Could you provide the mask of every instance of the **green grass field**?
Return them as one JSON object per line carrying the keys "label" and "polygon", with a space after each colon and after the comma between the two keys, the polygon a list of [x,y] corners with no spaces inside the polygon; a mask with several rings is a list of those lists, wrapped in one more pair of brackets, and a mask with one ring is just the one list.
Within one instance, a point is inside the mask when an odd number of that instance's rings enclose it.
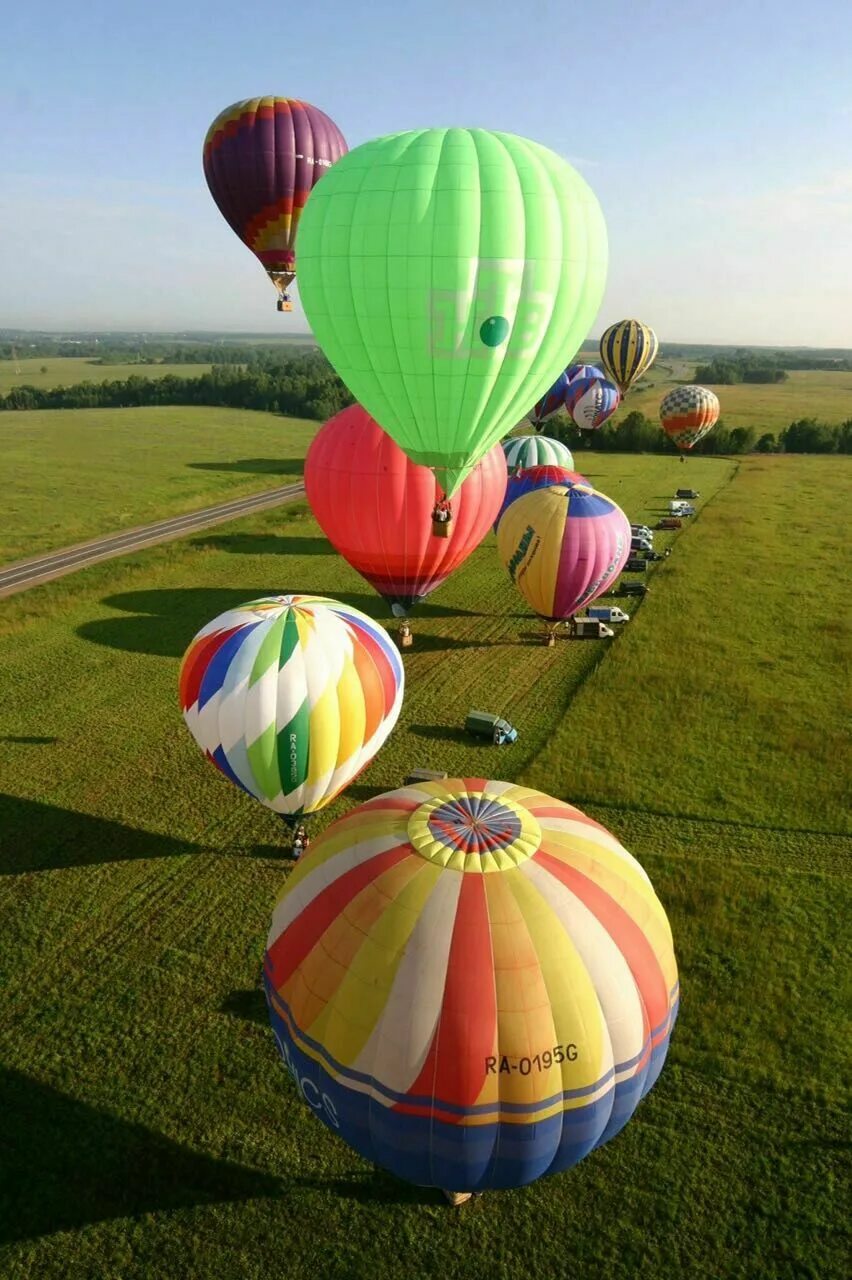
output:
{"label": "green grass field", "polygon": [[301,476],[305,451],[318,423],[241,410],[179,406],[123,409],[29,411],[0,413],[0,454],[4,486],[3,520],[0,526],[0,562],[19,559],[249,493],[284,484]]}
{"label": "green grass field", "polygon": [[160,378],[170,374],[181,377],[197,377],[209,371],[211,366],[207,364],[117,364],[97,365],[90,357],[36,357],[0,361],[0,396],[19,386],[30,385],[43,389],[70,386],[87,381],[94,382],[124,380],[132,376],[148,378]]}
{"label": "green grass field", "polygon": [[[624,1132],[570,1173],[450,1211],[435,1193],[409,1187],[365,1164],[312,1118],[277,1061],[259,990],[259,967],[271,906],[287,870],[276,818],[228,785],[201,757],[181,722],[175,695],[179,657],[197,628],[231,603],[292,588],[341,595],[379,617],[382,602],[329,550],[305,508],[287,508],[90,570],[2,602],[0,941],[2,1116],[0,1272],[4,1277],[305,1277],[517,1280],[517,1276],[845,1277],[842,1177],[847,1128],[843,1038],[849,902],[841,706],[845,600],[837,560],[845,459],[691,460],[688,480],[703,492],[698,518],[672,540],[673,556],[650,574],[651,591],[616,641],[534,644],[535,625],[498,564],[492,536],[418,615],[401,723],[377,760],[332,812],[395,784],[416,765],[517,779],[582,803],[642,859],[672,920],[684,998],[664,1075]],[[637,520],[653,516],[683,476],[671,458],[595,455],[592,478]],[[521,731],[512,748],[476,747],[460,730],[465,711],[473,704],[505,713]]]}

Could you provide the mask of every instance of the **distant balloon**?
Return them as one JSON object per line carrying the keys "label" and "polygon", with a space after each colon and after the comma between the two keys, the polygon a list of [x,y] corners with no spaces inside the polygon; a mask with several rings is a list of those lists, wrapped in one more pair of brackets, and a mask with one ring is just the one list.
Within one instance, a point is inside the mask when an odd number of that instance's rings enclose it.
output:
{"label": "distant balloon", "polygon": [[486,535],[503,500],[507,476],[504,454],[497,443],[466,478],[453,501],[453,519],[449,538],[435,538],[429,518],[439,496],[434,473],[413,463],[360,405],[353,405],[331,418],[317,434],[308,451],[304,469],[307,497],[316,518],[335,550],[389,602],[395,615],[402,616],[436,589],[459,567]]}
{"label": "distant balloon", "polygon": [[507,508],[518,498],[536,489],[549,487],[557,484],[569,486],[576,483],[588,485],[588,481],[579,473],[559,466],[545,465],[514,472],[508,479],[504,499],[494,525],[495,532]]}
{"label": "distant balloon", "polygon": [[565,404],[572,419],[579,428],[586,430],[595,430],[603,425],[618,407],[621,397],[615,384],[604,378],[599,373],[592,376],[579,377],[570,384],[565,394]]}
{"label": "distant balloon", "polygon": [[629,389],[652,365],[658,350],[658,339],[653,330],[639,321],[631,319],[622,321],[607,329],[601,339],[600,348],[603,367],[610,380],[615,383],[623,396]]}
{"label": "distant balloon", "polygon": [[644,869],[605,828],[571,805],[526,787],[478,778],[420,783],[378,796],[350,811],[327,829],[290,873],[273,915],[264,962],[264,985],[274,1036],[299,1095],[319,1120],[369,1161],[412,1183],[462,1191],[514,1187],[569,1168],[620,1132],[661,1073],[679,1008],[678,974],[669,921]]}
{"label": "distant balloon", "polygon": [[403,703],[404,673],[401,658],[384,629],[363,613],[337,601],[315,596],[289,595],[256,600],[220,615],[198,633],[183,658],[180,675],[180,701],[187,726],[205,755],[226,777],[283,818],[293,818],[316,812],[337,796],[371,760],[393,729]]}
{"label": "distant balloon", "polygon": [[504,513],[497,530],[498,552],[513,582],[534,611],[549,623],[568,619],[610,588],[621,572],[630,554],[631,532],[627,516],[611,499],[585,485],[541,488],[515,500]]}
{"label": "distant balloon", "polygon": [[576,363],[569,366],[566,372],[569,385],[579,378],[590,377],[597,377],[601,378],[604,376],[600,368],[588,364]]}
{"label": "distant balloon", "polygon": [[353,394],[415,463],[433,468],[444,491],[450,496],[479,459],[544,395],[584,339],[598,309],[606,278],[606,231],[599,205],[587,183],[566,161],[536,143],[509,134],[456,128],[415,130],[368,141],[337,162],[312,195],[303,215],[298,241],[300,292],[309,322],[326,356]]}
{"label": "distant balloon", "polygon": [[236,234],[258,258],[286,303],[286,290],[296,273],[295,240],[301,215],[312,188],[347,150],[346,142],[335,124],[321,110],[295,98],[263,97],[238,102],[221,113],[209,128],[203,150],[204,173],[213,197],[222,214]]}
{"label": "distant balloon", "polygon": [[718,421],[720,413],[720,402],[713,392],[701,386],[689,385],[674,388],[663,399],[660,408],[660,414],[663,430],[680,450],[688,450],[709,433]]}
{"label": "distant balloon", "polygon": [[568,386],[567,374],[563,371],[549,390],[536,404],[528,416],[531,423],[536,429],[540,429],[545,421],[563,407],[565,394]]}
{"label": "distant balloon", "polygon": [[557,440],[541,435],[512,436],[501,442],[509,473],[536,466],[557,466],[572,470],[574,466],[573,455],[566,445]]}

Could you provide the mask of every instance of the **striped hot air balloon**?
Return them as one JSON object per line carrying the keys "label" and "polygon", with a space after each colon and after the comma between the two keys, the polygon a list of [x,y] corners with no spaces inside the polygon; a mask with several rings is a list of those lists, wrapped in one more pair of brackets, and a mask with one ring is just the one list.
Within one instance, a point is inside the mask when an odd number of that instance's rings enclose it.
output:
{"label": "striped hot air balloon", "polygon": [[572,419],[578,428],[585,430],[595,430],[601,427],[618,408],[620,401],[620,394],[616,385],[598,373],[590,376],[576,378],[567,389],[565,396],[565,404]]}
{"label": "striped hot air balloon", "polygon": [[660,406],[660,416],[663,429],[679,450],[689,450],[710,432],[717,422],[720,414],[720,403],[716,395],[709,389],[696,385],[674,387],[663,399]]}
{"label": "striped hot air balloon", "polygon": [[545,421],[563,407],[565,394],[568,386],[568,379],[567,372],[562,372],[553,385],[535,405],[528,416],[530,423],[539,431]]}
{"label": "striped hot air balloon", "polygon": [[678,1008],[678,977],[669,922],[644,869],[606,829],[573,806],[522,786],[483,779],[451,779],[394,790],[359,806],[330,826],[291,875],[274,911],[264,964],[264,983],[274,1035],[301,1097],[318,1118],[365,1157],[412,1183],[461,1190],[514,1187],[570,1167],[621,1131],[662,1070]]}
{"label": "striped hot air balloon", "polygon": [[503,441],[502,445],[510,475],[519,470],[539,466],[551,465],[573,470],[574,466],[573,456],[569,448],[557,440],[541,435],[511,436]]}
{"label": "striped hot air balloon", "polygon": [[652,365],[658,350],[658,338],[651,328],[639,321],[631,319],[621,321],[607,329],[601,339],[600,348],[603,367],[610,380],[614,382],[623,396],[629,389]]}
{"label": "striped hot air balloon", "polygon": [[514,583],[533,610],[549,623],[567,619],[609,589],[624,567],[630,553],[631,533],[627,516],[611,499],[586,485],[544,487],[519,498],[505,511],[497,530],[498,553]]}
{"label": "striped hot air balloon", "polygon": [[495,532],[506,509],[518,498],[534,490],[555,485],[588,484],[587,480],[580,473],[556,466],[537,466],[516,472],[508,479],[503,502],[493,527]]}
{"label": "striped hot air balloon", "polygon": [[285,819],[315,813],[340,793],[371,760],[393,729],[401,708],[405,677],[400,656],[384,630],[362,612],[331,599],[303,594],[258,599],[220,615],[198,633],[183,658],[179,684],[181,705],[187,726],[206,756],[233,782]]}
{"label": "striped hot air balloon", "polygon": [[574,363],[566,368],[566,375],[569,385],[579,378],[590,377],[596,377],[601,378],[604,376],[602,372],[598,367],[580,363]]}

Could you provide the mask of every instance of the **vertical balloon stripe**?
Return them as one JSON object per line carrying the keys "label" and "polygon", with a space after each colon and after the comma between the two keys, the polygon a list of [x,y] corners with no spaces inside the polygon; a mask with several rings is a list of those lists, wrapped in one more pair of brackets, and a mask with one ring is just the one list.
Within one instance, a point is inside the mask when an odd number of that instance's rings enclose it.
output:
{"label": "vertical balloon stripe", "polygon": [[182,707],[185,710],[197,703],[201,686],[208,664],[217,651],[239,628],[235,627],[226,631],[217,632],[192,645],[183,659],[179,680],[179,694]]}

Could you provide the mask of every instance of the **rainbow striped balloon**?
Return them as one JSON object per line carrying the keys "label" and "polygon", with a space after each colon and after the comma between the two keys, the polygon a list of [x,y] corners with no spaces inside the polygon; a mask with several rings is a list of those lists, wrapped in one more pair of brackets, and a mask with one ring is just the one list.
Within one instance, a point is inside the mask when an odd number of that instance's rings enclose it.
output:
{"label": "rainbow striped balloon", "polygon": [[512,1187],[568,1168],[619,1132],[660,1074],[678,1010],[678,978],[669,922],[644,870],[606,829],[569,804],[512,783],[455,778],[403,788],[369,800],[330,826],[292,873],[275,909],[265,957],[264,980],[272,1025],[282,1055],[307,1106],[361,1154],[410,1182],[459,1190]]}
{"label": "rainbow striped balloon", "polygon": [[185,721],[199,746],[224,775],[268,807],[286,817],[311,814],[328,804],[371,760],[393,729],[403,702],[404,672],[399,653],[384,630],[368,616],[335,600],[310,595],[288,595],[256,600],[220,615],[198,633],[185,654],[180,673],[180,699]]}
{"label": "rainbow striped balloon", "polygon": [[497,527],[498,554],[519,591],[538,615],[552,622],[567,619],[611,588],[629,557],[631,542],[630,524],[624,512],[612,500],[586,484],[538,488],[516,499],[506,508]]}
{"label": "rainbow striped balloon", "polygon": [[508,470],[510,474],[518,470],[545,465],[559,466],[571,470],[575,468],[572,454],[568,447],[555,439],[540,435],[525,435],[506,438],[502,443]]}

